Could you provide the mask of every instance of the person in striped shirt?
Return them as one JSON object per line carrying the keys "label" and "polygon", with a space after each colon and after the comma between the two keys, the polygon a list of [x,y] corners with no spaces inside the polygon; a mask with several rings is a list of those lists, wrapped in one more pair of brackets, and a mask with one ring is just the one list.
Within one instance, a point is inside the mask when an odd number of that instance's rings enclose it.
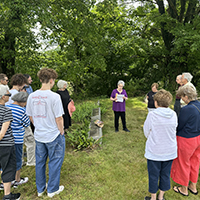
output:
{"label": "person in striped shirt", "polygon": [[13,121],[11,123],[11,129],[12,127],[14,137],[16,154],[16,162],[17,166],[15,179],[14,186],[15,187],[24,183],[28,182],[28,177],[22,178],[20,178],[20,170],[22,166],[22,154],[25,130],[25,126],[26,127],[30,126],[30,120],[28,116],[26,114],[26,110],[24,107],[26,106],[26,102],[28,97],[28,93],[24,92],[18,92],[18,93],[11,97],[14,102],[12,104],[6,105],[7,107],[11,109],[13,117]]}
{"label": "person in striped shirt", "polygon": [[3,200],[16,200],[20,198],[20,193],[13,194],[10,192],[11,188],[11,182],[15,179],[16,167],[16,157],[14,143],[14,138],[12,132],[12,130],[10,124],[13,119],[11,110],[9,108],[5,107],[5,104],[8,100],[10,95],[8,86],[6,85],[0,85],[0,168],[2,169],[2,173],[1,175],[3,182],[4,195]]}

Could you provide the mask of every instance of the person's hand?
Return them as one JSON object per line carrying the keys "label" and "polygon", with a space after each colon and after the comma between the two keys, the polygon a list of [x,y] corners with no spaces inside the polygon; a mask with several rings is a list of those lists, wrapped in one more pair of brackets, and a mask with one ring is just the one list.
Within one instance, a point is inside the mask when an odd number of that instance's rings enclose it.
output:
{"label": "person's hand", "polygon": [[61,133],[59,134],[64,135],[64,131]]}
{"label": "person's hand", "polygon": [[129,99],[127,97],[123,96],[123,99],[125,100]]}

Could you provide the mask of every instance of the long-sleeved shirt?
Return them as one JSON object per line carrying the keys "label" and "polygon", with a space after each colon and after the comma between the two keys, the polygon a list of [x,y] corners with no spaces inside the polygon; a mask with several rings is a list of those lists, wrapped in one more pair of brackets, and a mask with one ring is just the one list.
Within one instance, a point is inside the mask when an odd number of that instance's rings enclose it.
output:
{"label": "long-sleeved shirt", "polygon": [[181,109],[178,120],[177,135],[185,138],[192,138],[200,135],[200,102],[196,100],[192,101],[190,101],[187,105],[182,108]]}
{"label": "long-sleeved shirt", "polygon": [[175,112],[169,108],[160,107],[156,109],[154,110],[156,111],[149,112],[145,121],[144,126],[143,128],[145,137],[147,138],[145,152],[145,157],[150,160],[159,161],[165,161],[175,159],[177,156],[177,147],[176,134],[177,120],[177,116]]}

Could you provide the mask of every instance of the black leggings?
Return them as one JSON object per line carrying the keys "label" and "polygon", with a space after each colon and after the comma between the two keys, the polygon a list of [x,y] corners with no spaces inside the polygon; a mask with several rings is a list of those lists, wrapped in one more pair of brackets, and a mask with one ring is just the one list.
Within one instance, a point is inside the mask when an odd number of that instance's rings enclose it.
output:
{"label": "black leggings", "polygon": [[115,129],[118,129],[119,127],[119,116],[121,116],[122,123],[123,125],[123,129],[126,129],[126,125],[125,112],[120,112],[114,111],[115,117]]}

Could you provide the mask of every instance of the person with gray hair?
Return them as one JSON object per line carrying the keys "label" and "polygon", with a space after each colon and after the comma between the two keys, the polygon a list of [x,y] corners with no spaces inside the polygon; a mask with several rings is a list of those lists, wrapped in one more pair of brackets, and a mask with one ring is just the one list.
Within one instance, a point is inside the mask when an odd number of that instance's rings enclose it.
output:
{"label": "person with gray hair", "polygon": [[186,72],[182,73],[182,78],[187,80],[187,82],[191,82],[193,77],[189,72]]}
{"label": "person with gray hair", "polygon": [[176,136],[177,140],[178,152],[178,157],[173,160],[171,172],[171,177],[173,181],[182,186],[174,186],[173,189],[175,192],[179,193],[184,196],[188,196],[189,192],[194,195],[198,195],[197,187],[196,187],[199,175],[200,157],[200,103],[197,99],[197,94],[195,89],[189,85],[185,85],[184,87],[180,87],[177,92],[177,95],[181,97],[181,98],[187,105],[180,109],[180,114],[178,120],[178,124]]}
{"label": "person with gray hair", "polygon": [[119,130],[119,117],[121,117],[122,122],[123,126],[123,130],[127,132],[131,132],[127,129],[126,125],[125,110],[125,102],[128,98],[126,91],[123,88],[125,84],[123,80],[119,80],[117,85],[117,89],[114,89],[111,94],[110,99],[112,102],[113,100],[113,105],[112,110],[113,108],[115,118],[114,120],[115,128],[115,132],[118,132]]}
{"label": "person with gray hair", "polygon": [[[176,95],[176,98],[174,106],[174,110],[176,113],[178,117],[180,112],[181,107],[180,100],[182,99],[180,97]],[[180,88],[182,85],[182,75],[178,75],[176,78],[176,83],[178,84],[178,88]]]}
{"label": "person with gray hair", "polygon": [[119,80],[117,86],[121,84],[124,88],[125,85],[125,82],[123,80]]}
{"label": "person with gray hair", "polygon": [[57,83],[58,90],[59,89],[64,89],[65,87],[65,90],[68,86],[68,85],[67,81],[63,80],[59,80]]}
{"label": "person with gray hair", "polygon": [[16,163],[17,167],[16,172],[14,185],[12,185],[16,188],[19,185],[23,184],[28,182],[28,177],[23,178],[21,177],[20,176],[20,171],[22,167],[22,161],[23,145],[24,141],[25,127],[31,126],[30,125],[30,120],[28,116],[26,114],[26,110],[25,108],[28,96],[29,96],[28,93],[24,92],[19,92],[17,93],[11,97],[14,102],[11,104],[5,106],[9,108],[10,108],[12,112],[13,117],[13,121],[11,123],[11,129],[12,127],[14,137],[16,154]]}
{"label": "person with gray hair", "polygon": [[71,125],[71,117],[69,113],[68,106],[71,101],[74,101],[72,100],[71,99],[71,98],[67,89],[68,84],[67,81],[63,80],[59,80],[57,83],[58,90],[55,92],[58,93],[60,96],[62,101],[64,112],[65,114],[63,115],[64,123],[64,128],[66,132],[67,130]]}
{"label": "person with gray hair", "polygon": [[[196,92],[196,90],[195,86],[191,83],[191,81],[193,77],[189,72],[184,72],[183,74],[182,72],[182,77],[181,81],[183,85],[183,87],[188,86],[194,87],[192,88],[195,90]],[[181,105],[181,107],[183,107],[187,104],[181,99],[180,103]]]}
{"label": "person with gray hair", "polygon": [[11,199],[15,200],[20,198],[20,193],[12,194],[11,191],[11,182],[15,180],[16,168],[16,160],[15,147],[14,138],[11,126],[11,121],[13,121],[12,111],[9,108],[5,107],[5,103],[9,100],[9,96],[12,96],[10,95],[8,86],[4,85],[0,85],[0,168],[2,169],[2,173],[1,176],[4,184],[0,183],[0,189],[4,189],[4,195],[3,200],[10,199]]}

